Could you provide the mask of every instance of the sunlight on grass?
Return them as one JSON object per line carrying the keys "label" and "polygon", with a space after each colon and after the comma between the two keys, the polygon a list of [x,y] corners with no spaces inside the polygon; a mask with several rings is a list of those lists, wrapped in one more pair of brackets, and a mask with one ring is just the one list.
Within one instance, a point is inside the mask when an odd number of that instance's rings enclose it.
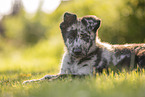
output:
{"label": "sunlight on grass", "polygon": [[[145,78],[145,74],[143,71],[145,70],[143,70],[139,72],[134,71],[128,72],[118,73],[120,74],[115,73],[109,74],[104,73],[100,75],[98,73],[96,77],[97,78],[87,77],[83,79],[74,79],[68,78],[61,80],[50,82],[45,81],[40,83],[31,83],[26,85],[22,85],[23,78],[29,77],[33,75],[29,74],[25,75],[19,74],[20,78],[18,79],[15,78],[16,75],[14,74],[11,75],[11,79],[10,77],[8,81],[8,78],[0,78],[1,80],[0,86],[2,91],[1,94],[2,96],[7,95],[17,97],[62,97],[87,97],[112,97],[137,97],[137,95],[139,95],[138,97],[144,97],[141,95],[144,95],[145,84],[144,82]],[[39,74],[35,76],[38,77],[39,77],[43,75],[44,74]],[[3,91],[7,91],[8,92],[3,92]]]}

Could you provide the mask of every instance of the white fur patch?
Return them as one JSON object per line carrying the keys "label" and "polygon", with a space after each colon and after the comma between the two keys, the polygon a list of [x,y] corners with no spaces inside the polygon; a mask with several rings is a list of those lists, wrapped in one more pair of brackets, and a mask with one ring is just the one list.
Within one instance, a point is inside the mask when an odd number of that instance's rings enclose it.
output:
{"label": "white fur patch", "polygon": [[113,58],[112,62],[114,65],[115,66],[121,61],[125,59],[126,57],[126,55],[122,55],[117,57],[114,55],[112,55],[112,60]]}

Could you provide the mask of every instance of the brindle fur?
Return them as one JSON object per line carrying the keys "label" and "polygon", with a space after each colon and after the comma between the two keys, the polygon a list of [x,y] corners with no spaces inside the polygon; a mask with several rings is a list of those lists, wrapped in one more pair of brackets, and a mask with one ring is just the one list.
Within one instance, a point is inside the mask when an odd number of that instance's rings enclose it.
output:
{"label": "brindle fur", "polygon": [[66,75],[78,76],[91,75],[93,74],[94,67],[96,72],[102,72],[102,69],[107,68],[110,64],[119,68],[126,67],[130,68],[131,63],[132,61],[133,67],[137,67],[137,63],[140,67],[145,67],[145,44],[135,44],[115,45],[111,45],[107,43],[100,42],[97,35],[98,35],[98,30],[100,26],[101,20],[94,16],[86,16],[79,19],[77,17],[75,14],[65,12],[64,16],[64,20],[60,25],[60,27],[64,42],[66,47],[66,51],[63,57],[61,67],[60,73],[57,75],[47,75],[41,79],[37,80],[32,80],[26,81],[23,83],[34,81],[38,81],[48,79],[52,80],[53,79],[61,78],[62,76],[66,77]]}

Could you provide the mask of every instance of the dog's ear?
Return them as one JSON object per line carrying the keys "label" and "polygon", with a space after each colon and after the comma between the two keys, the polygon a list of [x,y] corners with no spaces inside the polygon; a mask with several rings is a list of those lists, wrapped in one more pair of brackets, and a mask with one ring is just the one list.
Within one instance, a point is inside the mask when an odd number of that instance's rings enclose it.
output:
{"label": "dog's ear", "polygon": [[62,29],[67,27],[71,25],[77,21],[77,16],[74,14],[66,12],[64,15],[63,21],[64,20],[60,25],[61,30]]}
{"label": "dog's ear", "polygon": [[74,14],[66,12],[64,15],[64,22],[71,23],[75,22],[77,20],[77,16]]}
{"label": "dog's ear", "polygon": [[95,16],[86,16],[84,17],[83,17],[81,21],[82,21],[83,24],[87,27],[88,31],[92,31],[96,32],[100,26],[101,22],[101,20]]}

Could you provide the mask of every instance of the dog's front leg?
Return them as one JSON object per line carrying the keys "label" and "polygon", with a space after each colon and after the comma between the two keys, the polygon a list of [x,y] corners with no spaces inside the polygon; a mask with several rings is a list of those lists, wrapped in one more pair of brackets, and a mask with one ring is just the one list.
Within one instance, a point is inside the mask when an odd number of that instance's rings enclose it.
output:
{"label": "dog's front leg", "polygon": [[23,84],[25,84],[33,82],[38,82],[46,80],[50,81],[62,79],[70,77],[71,78],[85,78],[83,77],[88,76],[86,75],[72,74],[61,74],[57,75],[45,75],[43,78],[39,79],[28,80],[23,82]]}
{"label": "dog's front leg", "polygon": [[54,77],[53,76],[50,80],[49,78],[49,81],[55,80],[59,80],[67,78],[84,78],[89,75],[84,75],[80,74],[82,75],[78,74],[61,74],[59,75],[58,75]]}
{"label": "dog's front leg", "polygon": [[25,84],[33,82],[37,82],[45,80],[49,80],[53,78],[57,78],[59,76],[57,75],[45,75],[43,78],[39,79],[27,80],[22,83]]}

